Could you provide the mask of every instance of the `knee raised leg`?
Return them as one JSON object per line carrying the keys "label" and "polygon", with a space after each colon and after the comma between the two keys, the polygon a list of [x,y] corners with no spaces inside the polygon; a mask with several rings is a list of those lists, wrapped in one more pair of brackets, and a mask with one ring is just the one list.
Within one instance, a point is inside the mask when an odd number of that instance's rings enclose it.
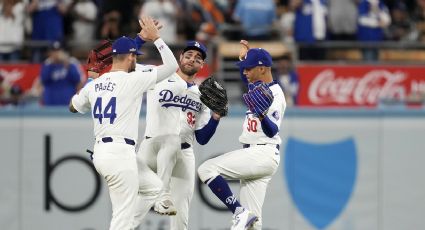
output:
{"label": "knee raised leg", "polygon": [[219,173],[217,170],[217,169],[211,160],[208,160],[199,166],[199,167],[197,171],[198,173],[198,175],[201,180],[201,181],[205,183],[206,181],[219,175]]}

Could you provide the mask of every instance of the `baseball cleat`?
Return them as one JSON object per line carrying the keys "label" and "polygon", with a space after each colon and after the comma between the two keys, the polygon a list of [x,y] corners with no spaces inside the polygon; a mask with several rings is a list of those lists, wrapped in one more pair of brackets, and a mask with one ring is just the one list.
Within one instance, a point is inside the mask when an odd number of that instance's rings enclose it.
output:
{"label": "baseball cleat", "polygon": [[234,215],[233,216],[233,226],[232,224],[231,230],[246,230],[250,228],[254,225],[257,220],[258,222],[258,217],[248,210],[242,207],[238,207],[236,210]]}
{"label": "baseball cleat", "polygon": [[161,201],[157,201],[154,206],[154,211],[158,213],[159,214],[163,215],[167,215],[171,216],[176,215],[177,211],[172,201],[170,200],[163,200]]}

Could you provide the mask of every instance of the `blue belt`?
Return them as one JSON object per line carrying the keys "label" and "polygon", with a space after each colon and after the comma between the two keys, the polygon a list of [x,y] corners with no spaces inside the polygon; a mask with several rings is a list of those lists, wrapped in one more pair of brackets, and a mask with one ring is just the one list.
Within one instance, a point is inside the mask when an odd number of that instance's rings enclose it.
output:
{"label": "blue belt", "polygon": [[[243,148],[248,148],[252,146],[259,145],[269,145],[267,144],[243,144]],[[280,146],[281,145],[277,144],[275,146],[277,150],[280,150]],[[273,144],[268,144],[271,145]]]}
{"label": "blue belt", "polygon": [[[181,148],[182,150],[190,148],[191,146],[189,143],[185,142],[183,143],[181,143]],[[149,139],[152,137],[146,136],[145,135],[145,139]]]}
{"label": "blue belt", "polygon": [[[125,138],[123,138],[126,144],[134,146],[135,145],[135,141],[131,139]],[[104,137],[100,139],[103,141],[101,142],[108,143],[113,142],[113,138],[111,137]]]}

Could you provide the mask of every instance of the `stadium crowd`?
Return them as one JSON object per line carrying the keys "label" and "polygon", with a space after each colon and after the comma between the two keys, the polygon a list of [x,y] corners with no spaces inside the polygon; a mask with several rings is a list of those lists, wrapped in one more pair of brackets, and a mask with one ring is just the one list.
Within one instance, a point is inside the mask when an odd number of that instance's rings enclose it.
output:
{"label": "stadium crowd", "polygon": [[327,40],[356,40],[363,41],[402,40],[421,41],[425,39],[425,0],[419,0],[267,0],[263,1],[249,0],[240,1],[234,0],[225,1],[221,0],[120,0],[0,0],[0,60],[16,61],[26,57],[22,54],[24,41],[31,41],[31,61],[40,62],[44,60],[45,42],[61,41],[65,44],[74,43],[76,47],[86,49],[91,41],[105,38],[114,39],[124,34],[133,36],[138,28],[137,15],[140,9],[167,25],[161,33],[165,41],[171,44],[194,39],[207,42],[220,35],[225,39],[238,40],[242,37],[251,40],[265,40],[281,38],[285,41],[306,42],[317,42]]}
{"label": "stadium crowd", "polygon": [[[264,41],[270,40],[299,45],[296,59],[301,60],[308,59],[325,60],[324,52],[313,45],[328,41],[355,41],[362,42],[403,41],[420,43],[425,40],[425,0],[255,0],[92,0],[0,0],[0,64],[9,63],[43,63],[38,85],[45,90],[42,74],[52,63],[52,51],[60,48],[52,48],[53,44],[60,44],[62,50],[61,65],[67,70],[74,65],[75,57],[83,63],[88,51],[99,39],[115,39],[123,35],[136,36],[139,24],[136,19],[140,10],[157,19],[166,26],[161,30],[162,37],[169,44],[181,44],[188,40],[197,40],[206,44],[217,43],[224,41],[237,41],[241,39]],[[3,85],[0,89],[0,104],[16,104],[16,100],[11,100],[11,95],[19,95],[21,91],[14,86],[3,86],[5,81],[1,81]],[[277,71],[287,73],[292,71],[293,56],[289,53],[282,56],[282,60],[289,60],[289,63],[280,64]],[[370,47],[361,49],[363,60],[378,60],[378,50]],[[78,62],[77,67],[80,81],[72,81],[72,89],[77,90],[85,80]],[[61,80],[70,74],[63,70]]]}

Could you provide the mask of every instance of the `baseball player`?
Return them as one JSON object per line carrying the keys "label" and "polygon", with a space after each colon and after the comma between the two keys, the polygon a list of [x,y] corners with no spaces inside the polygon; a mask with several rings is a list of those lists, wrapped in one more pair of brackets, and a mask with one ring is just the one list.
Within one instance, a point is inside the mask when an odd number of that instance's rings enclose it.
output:
{"label": "baseball player", "polygon": [[112,208],[112,217],[110,228],[114,230],[132,229],[137,194],[139,189],[137,165],[135,151],[135,143],[138,133],[139,114],[142,102],[142,94],[156,83],[165,79],[177,70],[178,64],[172,52],[159,36],[157,28],[151,18],[145,17],[141,21],[142,33],[149,41],[153,41],[161,56],[164,64],[144,72],[134,72],[136,61],[136,55],[142,54],[138,51],[134,40],[126,37],[119,38],[112,45],[112,67],[110,72],[104,74],[88,83],[78,94],[74,95],[70,103],[70,111],[74,113],[78,112],[82,113],[91,112],[94,123],[94,130],[95,140],[93,162],[98,173],[104,177],[108,185]]}
{"label": "baseball player", "polygon": [[171,217],[171,229],[180,230],[188,229],[188,218],[190,202],[193,195],[195,180],[195,160],[193,150],[194,138],[201,145],[206,144],[215,132],[221,116],[213,112],[200,101],[200,93],[198,87],[194,82],[195,75],[203,66],[206,55],[206,47],[201,43],[190,40],[180,56],[180,63],[178,71],[170,76],[167,80],[157,84],[147,92],[147,108],[145,138],[140,147],[137,156],[138,160],[144,161],[148,166],[158,173],[164,184],[161,195],[157,201],[145,196],[145,202],[137,205],[136,218],[134,219],[138,226],[154,201],[154,210],[160,214],[169,215],[176,215]]}
{"label": "baseball player", "polygon": [[[262,224],[261,219],[262,207],[265,197],[267,186],[278,167],[280,159],[279,152],[279,145],[281,141],[279,134],[279,129],[286,106],[285,98],[281,88],[272,78],[271,70],[272,62],[270,54],[265,50],[260,48],[250,49],[247,41],[241,40],[241,61],[236,64],[240,67],[242,80],[248,83],[249,92],[244,95],[244,100],[249,109],[246,113],[245,120],[242,127],[242,133],[238,140],[242,143],[243,148],[219,156],[203,163],[198,169],[198,174],[202,182],[208,185],[212,192],[234,213],[232,230],[249,229],[252,225],[254,229],[261,229]],[[240,179],[240,202],[234,195],[225,179]],[[272,93],[271,99],[265,96],[266,92],[262,92],[261,87]]]}

